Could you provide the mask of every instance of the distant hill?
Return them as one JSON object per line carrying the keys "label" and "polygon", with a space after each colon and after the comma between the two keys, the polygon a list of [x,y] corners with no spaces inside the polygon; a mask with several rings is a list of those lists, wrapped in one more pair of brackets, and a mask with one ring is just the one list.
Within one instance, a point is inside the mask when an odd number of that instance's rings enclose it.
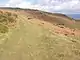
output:
{"label": "distant hill", "polygon": [[27,13],[31,15],[35,18],[49,22],[53,24],[58,24],[66,26],[66,27],[75,28],[74,25],[75,25],[74,20],[73,18],[67,16],[67,15],[56,13],[52,13],[46,12],[35,10],[25,10],[25,14],[27,14]]}
{"label": "distant hill", "polygon": [[[33,17],[39,19],[39,20],[43,20],[51,23],[55,25],[57,24],[67,26],[65,27],[74,28],[78,28],[74,26],[76,26],[75,23],[76,25],[75,21],[76,19],[70,17],[70,15],[68,15],[57,13],[53,13],[42,11],[30,9],[25,9],[19,8],[15,7],[17,8],[7,7],[1,7],[1,9],[6,9],[18,11],[24,11],[25,16],[27,13]],[[71,14],[71,16],[72,16],[72,15]]]}
{"label": "distant hill", "polygon": [[69,16],[75,19],[80,19],[80,14],[66,14]]}
{"label": "distant hill", "polygon": [[74,28],[76,28],[72,25],[75,25],[74,22],[76,19],[74,18],[79,18],[79,14],[69,14],[65,15],[67,14],[54,13],[47,12],[43,11],[41,11],[34,9],[36,10],[32,9],[25,9],[14,7],[0,7],[0,8],[5,10],[6,9],[10,10],[21,11],[21,10],[26,12],[25,13],[25,14],[29,13],[29,14],[38,19],[46,21],[52,23],[53,24],[57,23],[55,24],[62,24],[67,27]]}

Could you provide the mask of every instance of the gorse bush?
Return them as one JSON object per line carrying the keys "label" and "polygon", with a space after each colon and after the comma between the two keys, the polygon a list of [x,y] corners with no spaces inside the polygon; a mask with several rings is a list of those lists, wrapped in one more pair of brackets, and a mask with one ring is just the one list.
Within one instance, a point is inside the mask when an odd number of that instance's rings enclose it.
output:
{"label": "gorse bush", "polygon": [[[0,33],[3,33],[8,32],[8,23],[10,26],[11,23],[15,23],[18,16],[16,15],[18,14],[12,14],[14,13],[8,12],[0,11]],[[7,26],[7,27],[6,28],[6,26]]]}

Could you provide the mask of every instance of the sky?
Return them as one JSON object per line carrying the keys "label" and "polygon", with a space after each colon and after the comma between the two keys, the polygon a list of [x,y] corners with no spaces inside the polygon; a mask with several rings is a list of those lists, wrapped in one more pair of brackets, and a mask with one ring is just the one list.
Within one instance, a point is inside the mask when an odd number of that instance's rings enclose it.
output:
{"label": "sky", "polygon": [[23,8],[36,9],[49,12],[55,12],[56,14],[56,12],[60,13],[73,14],[75,13],[80,14],[80,0],[0,0],[0,7],[16,7]]}

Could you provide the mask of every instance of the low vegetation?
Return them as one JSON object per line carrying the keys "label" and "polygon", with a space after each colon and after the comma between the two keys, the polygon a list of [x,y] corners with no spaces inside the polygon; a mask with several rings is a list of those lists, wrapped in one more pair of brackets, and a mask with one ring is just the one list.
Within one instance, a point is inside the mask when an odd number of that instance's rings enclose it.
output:
{"label": "low vegetation", "polygon": [[[33,13],[33,10],[27,10],[27,12],[17,9],[11,9],[14,10],[17,14],[17,15],[13,13],[9,12],[6,12],[0,11],[0,33],[5,33],[7,34],[0,34],[0,60],[80,60],[80,35],[79,35],[78,35],[80,31],[77,29],[72,29],[68,27],[71,27],[69,26],[74,27],[74,25],[72,21],[63,17],[49,15],[42,13],[38,13],[36,12],[35,14],[35,10]],[[18,23],[16,28],[12,29],[11,30],[10,26],[12,27],[11,23],[12,24],[17,25],[13,24],[17,22],[17,18],[18,19]],[[55,23],[55,25],[53,24],[51,23]],[[36,17],[33,17],[31,16],[35,16]],[[39,18],[34,18],[37,17]],[[10,9],[9,11],[11,11]],[[8,33],[6,33],[7,31]],[[79,38],[77,37],[79,36]]]}
{"label": "low vegetation", "polygon": [[8,24],[9,25],[16,22],[17,16],[17,14],[13,14],[10,12],[0,11],[0,33],[3,33],[8,32],[8,26],[9,28]]}
{"label": "low vegetation", "polygon": [[8,32],[8,27],[2,24],[0,24],[0,33],[4,33]]}

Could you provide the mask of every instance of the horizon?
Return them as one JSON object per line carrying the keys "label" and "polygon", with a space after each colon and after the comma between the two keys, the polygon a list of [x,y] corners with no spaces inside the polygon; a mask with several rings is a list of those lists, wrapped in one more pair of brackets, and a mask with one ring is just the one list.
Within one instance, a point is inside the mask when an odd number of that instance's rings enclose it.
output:
{"label": "horizon", "polygon": [[[69,14],[57,12],[48,12],[51,13],[56,13],[63,14],[67,15],[67,16],[77,20],[80,20],[80,13],[73,13]],[[25,8],[13,7],[0,7],[1,8],[5,9],[6,8],[10,8],[17,9],[15,8],[20,9],[28,9],[30,8]],[[46,12],[48,11],[45,11],[37,9],[30,9],[32,10],[36,10]]]}
{"label": "horizon", "polygon": [[27,9],[35,9],[39,10],[53,13],[57,13],[70,14],[80,14],[80,6],[79,8],[80,4],[80,0],[1,0],[0,3],[0,7],[15,7]]}

